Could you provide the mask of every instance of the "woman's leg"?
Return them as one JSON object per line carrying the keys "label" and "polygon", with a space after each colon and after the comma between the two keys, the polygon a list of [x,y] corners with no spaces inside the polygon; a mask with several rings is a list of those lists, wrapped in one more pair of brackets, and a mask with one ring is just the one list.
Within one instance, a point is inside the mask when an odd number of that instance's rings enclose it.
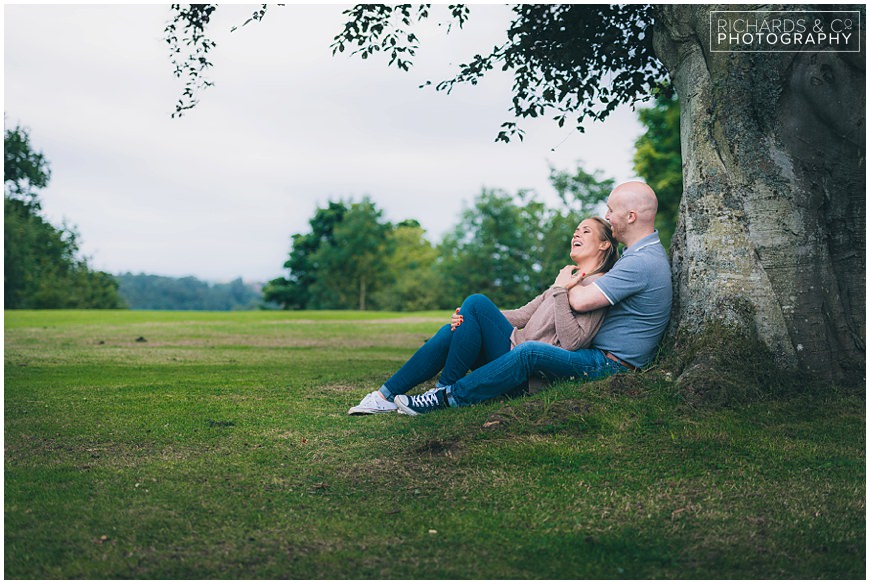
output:
{"label": "woman's leg", "polygon": [[444,367],[450,347],[453,334],[450,329],[450,324],[442,326],[436,334],[420,347],[410,359],[391,377],[385,383],[379,390],[387,400],[392,401],[395,395],[404,394],[417,385],[435,376]]}
{"label": "woman's leg", "polygon": [[462,324],[453,331],[448,352],[439,381],[439,385],[451,385],[463,377],[471,369],[475,369],[498,358],[510,350],[510,337],[514,328],[490,299],[481,294],[474,294],[465,299],[460,309],[460,313],[464,318]]}

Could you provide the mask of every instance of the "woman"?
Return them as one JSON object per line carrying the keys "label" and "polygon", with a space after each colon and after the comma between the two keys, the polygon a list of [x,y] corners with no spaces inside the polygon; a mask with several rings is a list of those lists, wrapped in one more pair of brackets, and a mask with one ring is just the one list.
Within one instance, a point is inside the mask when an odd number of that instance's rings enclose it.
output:
{"label": "woman", "polygon": [[[606,309],[574,314],[568,303],[567,290],[576,285],[586,286],[611,268],[618,258],[617,245],[608,222],[598,217],[593,217],[580,222],[571,239],[570,257],[575,263],[562,269],[550,288],[520,309],[500,311],[485,295],[477,294],[468,297],[452,317],[450,324],[445,325],[414,354],[399,371],[383,384],[379,390],[366,395],[358,405],[349,409],[348,415],[387,413],[397,410],[392,400],[442,371],[434,390],[454,383],[468,372],[494,360],[524,341],[538,341],[571,350],[587,347],[602,323]],[[584,276],[580,279],[573,278],[578,272]]]}

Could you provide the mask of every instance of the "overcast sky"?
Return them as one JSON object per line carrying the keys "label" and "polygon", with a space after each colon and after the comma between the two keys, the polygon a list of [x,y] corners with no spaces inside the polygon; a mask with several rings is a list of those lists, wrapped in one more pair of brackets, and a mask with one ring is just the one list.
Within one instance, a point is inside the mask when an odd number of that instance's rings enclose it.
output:
{"label": "overcast sky", "polygon": [[410,73],[387,66],[386,58],[333,57],[329,45],[342,26],[344,6],[290,5],[271,8],[265,20],[229,32],[248,18],[253,6],[229,6],[219,9],[209,31],[219,46],[212,52],[214,87],[202,93],[200,105],[180,119],[170,118],[183,87],[173,74],[162,32],[170,14],[168,5],[5,5],[4,106],[6,128],[22,125],[30,130],[32,144],[50,160],[53,180],[41,195],[45,213],[56,225],[64,220],[80,231],[82,248],[94,268],[116,273],[127,271],[225,281],[238,277],[261,282],[283,275],[292,233],[305,232],[315,209],[331,200],[371,197],[389,220],[418,219],[433,242],[439,240],[484,187],[508,190],[535,189],[545,201],[556,201],[548,181],[549,165],[568,170],[581,165],[622,182],[632,177],[633,143],[642,131],[634,112],[624,107],[604,123],[590,125],[583,135],[548,119],[519,122],[527,137],[508,145],[493,142],[502,122],[510,121],[511,78],[497,71],[478,85],[458,87],[449,95],[419,85],[451,77],[459,64],[503,41],[512,13],[503,5],[473,5],[468,25],[447,35],[436,23],[449,21],[445,5],[434,8],[432,22],[420,27],[421,47]]}

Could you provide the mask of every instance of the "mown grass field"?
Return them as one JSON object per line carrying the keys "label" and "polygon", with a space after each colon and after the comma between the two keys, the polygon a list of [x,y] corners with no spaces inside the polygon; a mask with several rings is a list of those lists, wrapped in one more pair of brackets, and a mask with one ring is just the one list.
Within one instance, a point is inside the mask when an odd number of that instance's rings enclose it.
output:
{"label": "mown grass field", "polygon": [[684,403],[662,370],[620,376],[583,386],[563,384],[536,395],[413,418],[399,415],[348,417],[345,410],[383,382],[450,314],[414,314],[315,312],[180,313],[112,311],[5,312],[4,437],[5,577],[13,579],[318,578],[568,579],[725,578],[865,578],[865,392],[803,389],[726,408],[696,408]]}

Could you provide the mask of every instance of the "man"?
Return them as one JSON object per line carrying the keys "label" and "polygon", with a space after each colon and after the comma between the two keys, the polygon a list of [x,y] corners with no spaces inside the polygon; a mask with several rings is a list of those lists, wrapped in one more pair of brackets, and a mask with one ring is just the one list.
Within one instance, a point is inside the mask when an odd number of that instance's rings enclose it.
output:
{"label": "man", "polygon": [[627,370],[637,371],[652,361],[669,321],[672,298],[672,288],[669,260],[654,227],[657,204],[655,193],[647,184],[633,181],[618,185],[609,196],[605,218],[609,221],[616,239],[626,246],[622,256],[610,271],[588,286],[571,286],[567,283],[569,303],[575,312],[584,312],[608,306],[609,311],[590,348],[571,351],[538,342],[522,343],[501,357],[473,371],[452,385],[418,396],[399,395],[394,399],[400,413],[416,415],[437,409],[470,405],[501,395],[521,386],[536,372],[553,379],[596,379]]}

